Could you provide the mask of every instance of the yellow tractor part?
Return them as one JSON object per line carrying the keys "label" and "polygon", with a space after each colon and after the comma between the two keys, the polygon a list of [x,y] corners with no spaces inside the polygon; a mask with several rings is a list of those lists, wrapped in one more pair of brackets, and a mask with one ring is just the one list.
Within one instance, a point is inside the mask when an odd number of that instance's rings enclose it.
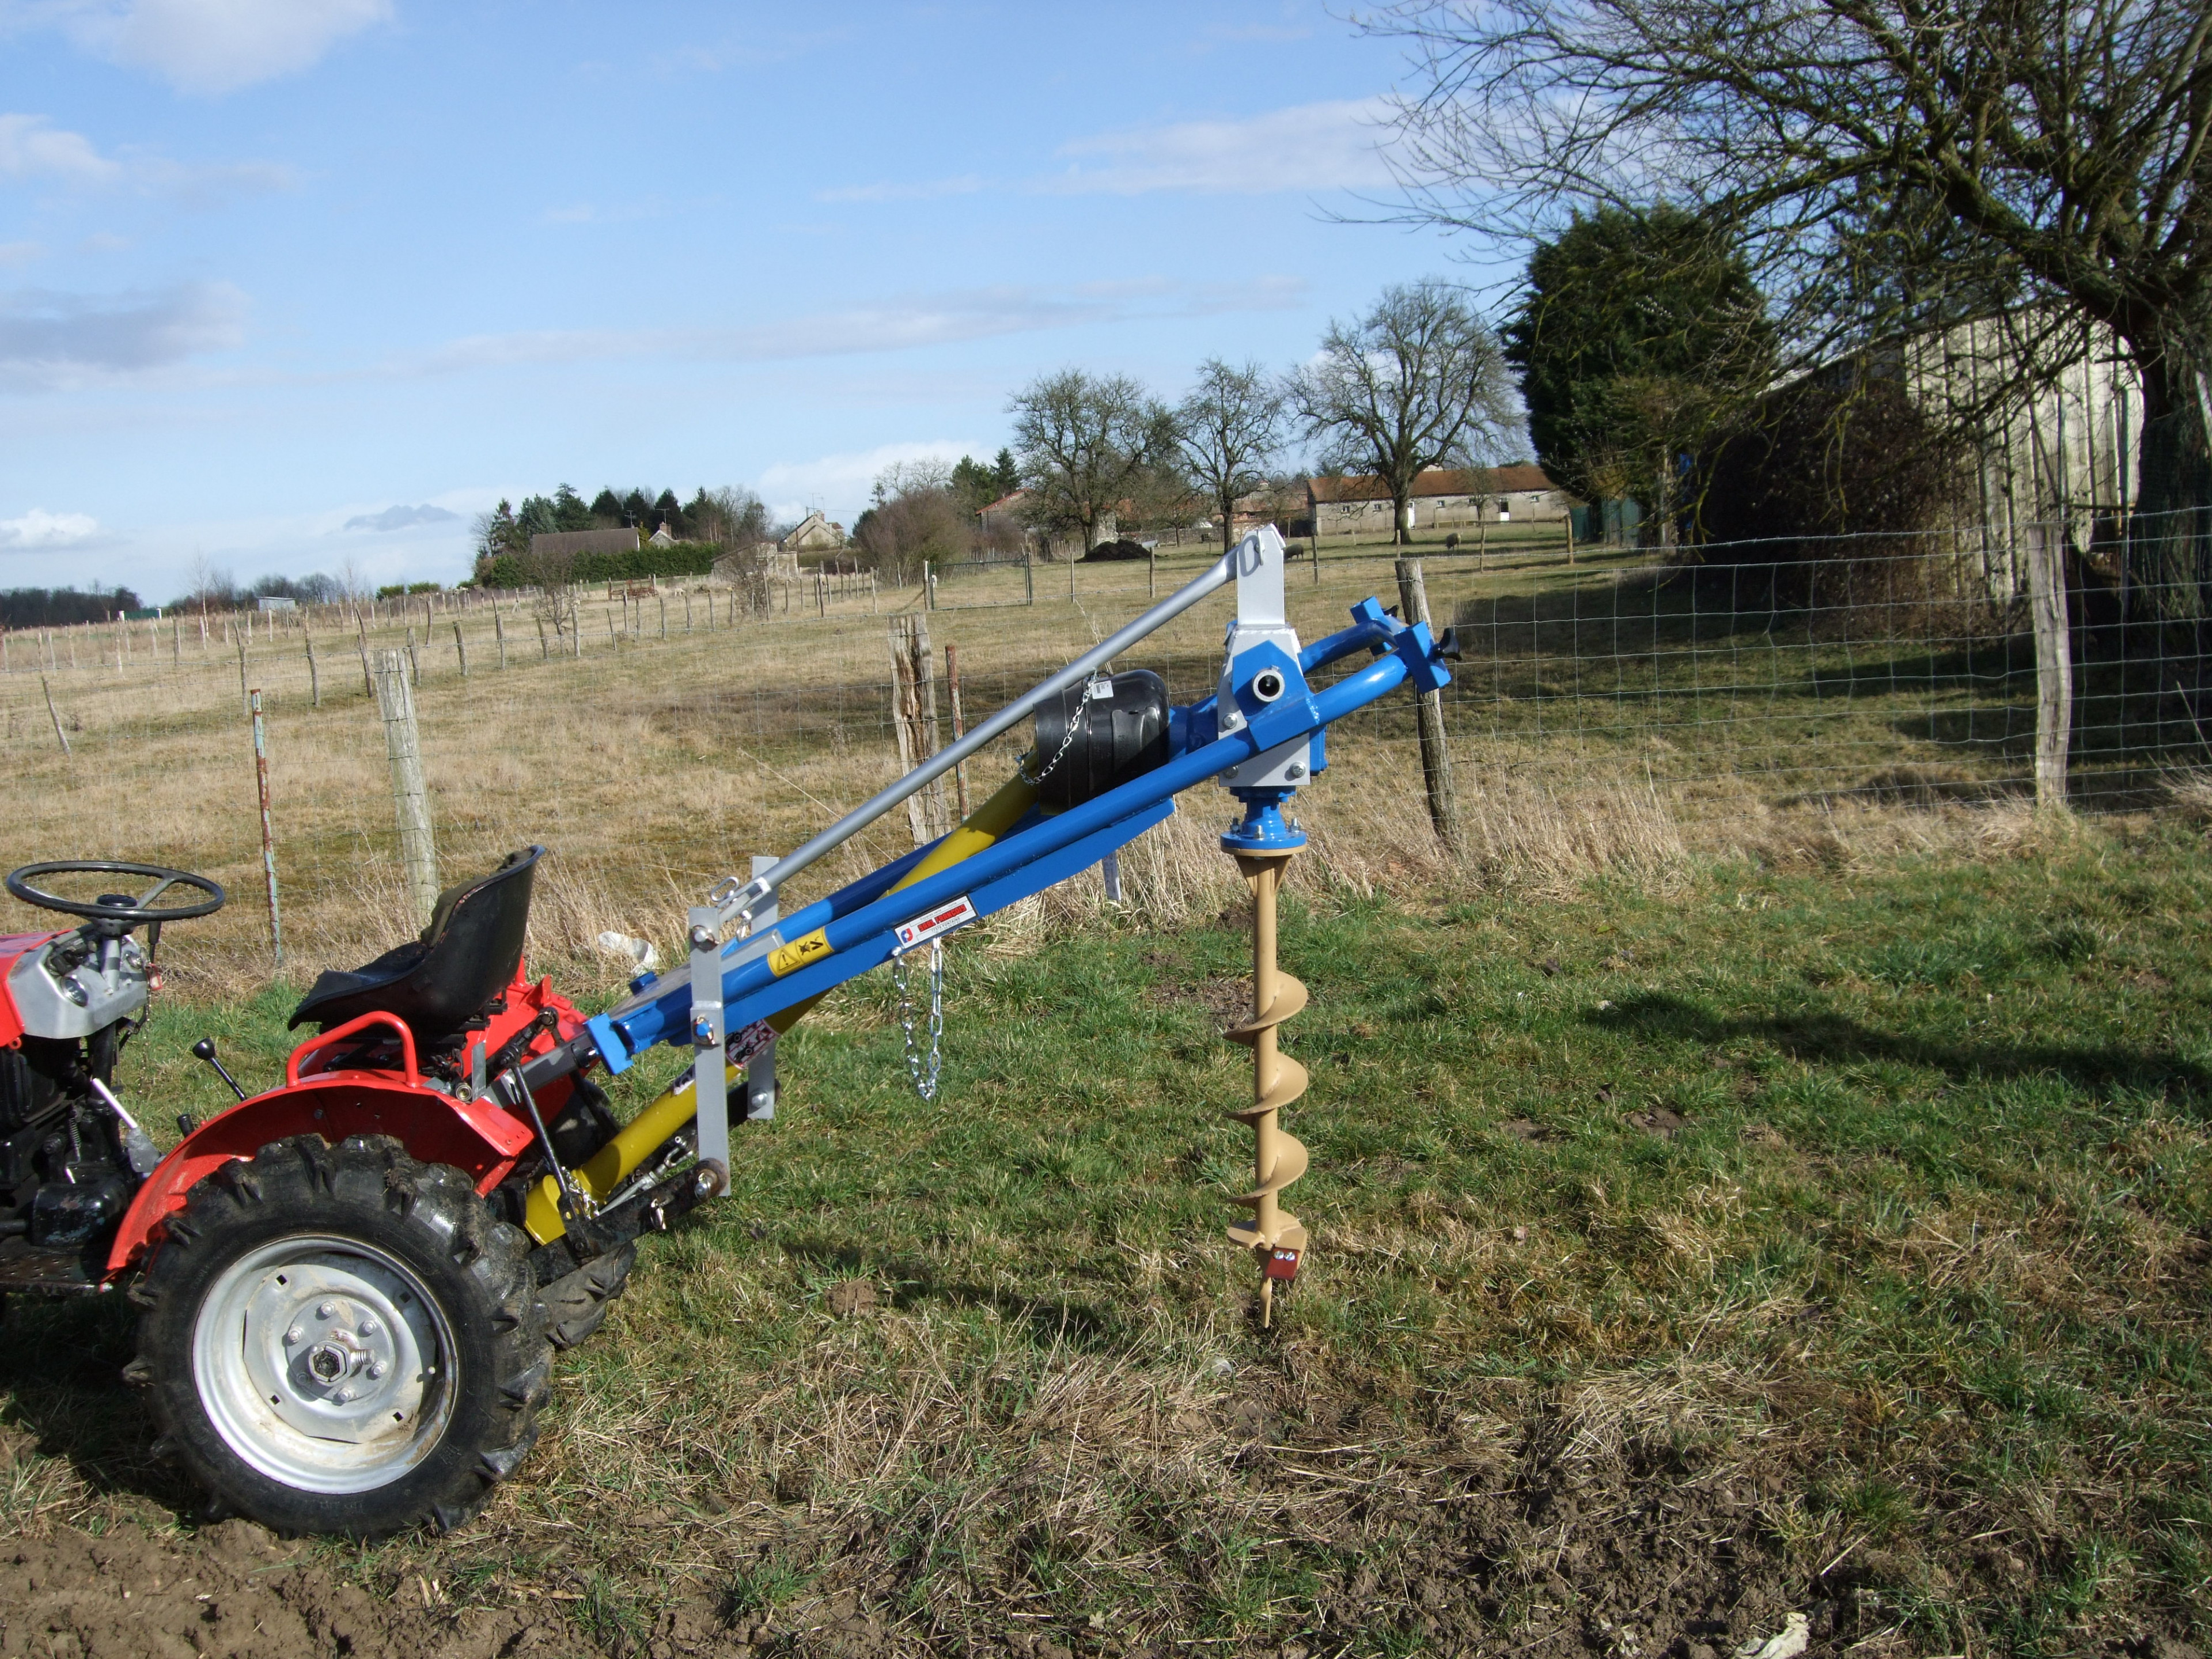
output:
{"label": "yellow tractor part", "polygon": [[1234,857],[1254,893],[1253,1012],[1249,1019],[1224,1033],[1226,1040],[1251,1047],[1254,1055],[1254,1099],[1230,1115],[1251,1127],[1255,1134],[1254,1188],[1232,1200],[1254,1211],[1250,1220],[1233,1224],[1226,1230],[1231,1242],[1251,1251],[1262,1270],[1261,1306],[1262,1328],[1271,1325],[1274,1285],[1291,1279],[1307,1248],[1308,1234],[1295,1217],[1279,1208],[1278,1193],[1305,1173],[1310,1161],[1305,1146],[1279,1127],[1279,1109],[1304,1093],[1309,1074],[1302,1064],[1279,1053],[1277,1028],[1307,1006],[1307,992],[1301,981],[1280,972],[1276,964],[1278,891],[1291,852],[1238,853]]}
{"label": "yellow tractor part", "polygon": [[[605,1146],[571,1174],[588,1205],[601,1204],[696,1115],[691,1079],[689,1073],[649,1104]],[[890,890],[895,892],[932,877],[994,844],[1028,811],[1036,800],[1036,788],[1017,775],[980,806]],[[526,1228],[538,1243],[549,1243],[566,1232],[558,1208],[559,1188],[549,1173],[532,1191],[526,1207]],[[822,999],[817,995],[770,1016],[767,1023],[779,1036],[790,1029]],[[730,1066],[725,1070],[736,1098],[743,1068]]]}

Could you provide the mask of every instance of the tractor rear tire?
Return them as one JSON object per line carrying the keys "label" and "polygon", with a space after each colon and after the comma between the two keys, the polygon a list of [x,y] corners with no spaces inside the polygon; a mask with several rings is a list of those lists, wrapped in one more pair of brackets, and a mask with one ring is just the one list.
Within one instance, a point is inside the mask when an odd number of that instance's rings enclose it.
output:
{"label": "tractor rear tire", "polygon": [[547,1335],[556,1348],[564,1351],[576,1346],[595,1333],[605,1321],[612,1302],[623,1293],[635,1259],[636,1243],[630,1241],[540,1288],[538,1297],[544,1311]]}
{"label": "tractor rear tire", "polygon": [[379,1536],[426,1521],[447,1530],[468,1521],[533,1445],[538,1410],[550,1394],[550,1355],[524,1232],[496,1218],[461,1170],[418,1163],[390,1137],[352,1137],[336,1146],[310,1134],[273,1143],[201,1181],[172,1220],[135,1297],[147,1306],[130,1378],[150,1388],[155,1414],[181,1461],[222,1503],[281,1532]]}

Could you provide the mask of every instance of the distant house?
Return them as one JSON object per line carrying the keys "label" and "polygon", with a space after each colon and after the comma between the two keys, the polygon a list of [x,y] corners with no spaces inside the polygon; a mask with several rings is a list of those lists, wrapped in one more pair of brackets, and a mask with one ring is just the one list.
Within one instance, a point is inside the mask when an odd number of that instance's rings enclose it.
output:
{"label": "distant house", "polygon": [[[1486,469],[1430,469],[1418,475],[1407,504],[1407,530],[1479,524],[1557,523],[1566,521],[1574,501],[1536,465],[1523,465]],[[1316,477],[1308,481],[1307,495],[1313,534],[1319,538],[1365,536],[1382,538],[1391,534],[1391,498],[1387,486],[1376,477]]]}
{"label": "distant house", "polygon": [[845,544],[845,535],[842,525],[827,520],[820,511],[810,514],[775,544],[779,551],[790,554],[842,549]]}
{"label": "distant house", "polygon": [[1017,546],[1027,538],[1029,527],[1023,515],[1024,506],[1030,501],[1030,492],[1018,489],[980,508],[977,517],[986,539]]}
{"label": "distant house", "polygon": [[[1032,495],[1029,490],[1018,489],[981,508],[976,515],[987,544],[1012,547],[1026,546],[1037,554],[1054,559],[1078,559],[1091,550],[1079,545],[1081,535],[1070,532],[1049,532],[1028,522],[1024,512]],[[1110,511],[1102,514],[1093,530],[1090,544],[1094,547],[1120,539],[1119,514]]]}
{"label": "distant house", "polygon": [[574,556],[582,555],[635,553],[640,548],[638,532],[633,527],[538,533],[531,537],[531,551],[532,558]]}
{"label": "distant house", "polygon": [[663,521],[647,539],[647,544],[655,547],[665,548],[674,545],[677,538],[672,535],[666,522]]}

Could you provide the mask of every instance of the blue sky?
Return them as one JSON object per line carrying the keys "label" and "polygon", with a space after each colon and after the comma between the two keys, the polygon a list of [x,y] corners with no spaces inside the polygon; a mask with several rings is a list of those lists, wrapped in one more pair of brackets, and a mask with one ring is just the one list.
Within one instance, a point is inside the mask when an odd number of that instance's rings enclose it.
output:
{"label": "blue sky", "polygon": [[1008,395],[1038,373],[1069,364],[1133,374],[1173,397],[1206,356],[1287,364],[1310,355],[1328,318],[1359,311],[1385,283],[1442,272],[1480,279],[1435,233],[1334,219],[1386,190],[1380,101],[1406,72],[1398,51],[1309,3],[788,7],[456,0],[0,0],[0,586],[119,580],[167,599],[203,559],[240,577],[345,568],[380,581],[464,575],[470,514],[532,489],[749,485],[788,517],[817,504],[848,524],[888,461],[999,447]]}

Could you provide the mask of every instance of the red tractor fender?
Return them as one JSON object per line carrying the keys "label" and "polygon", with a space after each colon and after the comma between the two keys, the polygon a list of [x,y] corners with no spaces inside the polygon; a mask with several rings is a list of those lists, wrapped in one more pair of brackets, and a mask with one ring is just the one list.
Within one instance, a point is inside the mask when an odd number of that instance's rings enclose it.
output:
{"label": "red tractor fender", "polygon": [[[333,1143],[355,1134],[393,1135],[421,1162],[451,1164],[474,1176],[479,1192],[488,1193],[503,1179],[535,1139],[532,1128],[487,1097],[465,1100],[425,1083],[417,1071],[411,1033],[392,1015],[373,1012],[303,1042],[289,1058],[285,1085],[246,1100],[200,1125],[170,1152],[141,1186],[121,1224],[106,1262],[110,1279],[143,1261],[168,1217],[183,1208],[189,1190],[227,1162],[251,1158],[266,1144],[299,1134],[315,1133]],[[403,1055],[402,1070],[312,1069],[316,1052],[379,1022],[398,1028]]]}

